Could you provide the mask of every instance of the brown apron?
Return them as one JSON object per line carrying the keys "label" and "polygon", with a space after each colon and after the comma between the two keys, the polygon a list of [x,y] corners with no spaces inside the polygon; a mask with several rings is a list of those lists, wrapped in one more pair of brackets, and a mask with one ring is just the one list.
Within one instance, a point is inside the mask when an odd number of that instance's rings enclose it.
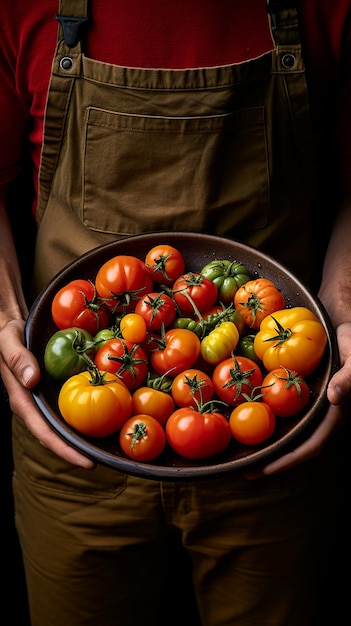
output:
{"label": "brown apron", "polygon": [[[315,183],[313,144],[309,120],[309,108],[296,11],[291,9],[281,12],[273,33],[274,51],[244,63],[221,67],[177,70],[127,68],[95,61],[85,56],[79,41],[71,46],[65,42],[61,25],[48,96],[37,215],[38,229],[35,272],[37,289],[41,289],[58,270],[89,249],[117,238],[153,231],[165,230],[198,231],[230,236],[272,254],[307,282],[309,278],[305,271],[313,261],[312,232],[308,219]],[[60,15],[84,16],[87,4],[85,0],[60,0]]]}

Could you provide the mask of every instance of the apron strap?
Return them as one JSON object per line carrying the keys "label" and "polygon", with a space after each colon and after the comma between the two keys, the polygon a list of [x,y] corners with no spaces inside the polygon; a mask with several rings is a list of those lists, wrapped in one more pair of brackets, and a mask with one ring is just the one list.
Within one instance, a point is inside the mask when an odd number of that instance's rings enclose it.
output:
{"label": "apron strap", "polygon": [[75,46],[80,41],[81,43],[84,27],[89,18],[88,3],[89,0],[76,0],[73,2],[69,0],[60,0],[60,4],[58,13],[56,17],[60,24],[60,28],[59,37],[64,39],[67,46],[71,48]]}
{"label": "apron strap", "polygon": [[271,24],[271,32],[277,46],[287,46],[297,44],[295,34],[299,30],[291,27],[298,26],[298,17],[297,13],[296,0],[266,0],[267,11],[269,15]]}

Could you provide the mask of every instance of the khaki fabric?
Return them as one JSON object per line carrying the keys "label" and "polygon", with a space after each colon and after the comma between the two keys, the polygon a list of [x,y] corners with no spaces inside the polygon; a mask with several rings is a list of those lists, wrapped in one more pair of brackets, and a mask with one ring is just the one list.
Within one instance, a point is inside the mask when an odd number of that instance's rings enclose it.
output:
{"label": "khaki fabric", "polygon": [[186,230],[231,236],[271,254],[308,281],[307,267],[312,267],[314,231],[307,218],[315,189],[314,163],[306,83],[295,11],[286,11],[278,34],[279,44],[272,53],[246,63],[232,66],[171,71],[120,67],[93,61],[82,53],[80,43],[72,50],[60,39],[54,63],[46,114],[45,138],[41,165],[39,202],[37,213],[39,227],[36,261],[36,281],[38,290],[61,268],[92,247],[119,237],[161,230]]}
{"label": "khaki fabric", "polygon": [[[307,217],[314,197],[315,177],[306,82],[295,10],[283,11],[273,53],[240,65],[177,71],[125,68],[94,61],[83,54],[80,43],[70,49],[59,36],[46,111],[44,145],[41,166],[35,275],[37,291],[66,264],[93,247],[117,238],[154,230],[190,230],[229,235],[272,254],[308,280],[305,270],[313,260],[313,231]],[[90,472],[72,466],[51,454],[29,435],[21,422],[14,417],[14,443],[16,519],[24,557],[33,626],[165,626],[168,612],[182,603],[182,579],[174,589],[166,589],[167,534],[177,532],[191,560],[193,580],[202,626],[309,626],[323,558],[318,540],[327,529],[333,509],[332,471],[337,468],[331,453],[295,470],[253,482],[239,474],[195,483],[160,482],[127,476],[101,466]],[[73,8],[79,17],[87,3],[62,1],[60,14]],[[168,598],[167,611],[160,612],[161,599]],[[188,623],[184,606],[184,625]]]}

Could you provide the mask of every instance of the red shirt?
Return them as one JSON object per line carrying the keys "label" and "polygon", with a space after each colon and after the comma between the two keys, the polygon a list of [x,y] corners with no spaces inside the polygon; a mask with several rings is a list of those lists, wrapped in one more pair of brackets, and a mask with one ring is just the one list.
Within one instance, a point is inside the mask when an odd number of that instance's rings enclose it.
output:
{"label": "red shirt", "polygon": [[[177,0],[176,4],[160,0],[131,0],[127,1],[91,0],[91,18],[87,35],[86,54],[98,60],[124,66],[158,67],[175,69],[212,66],[236,63],[262,55],[273,48],[265,0],[251,0],[247,2],[231,0]],[[11,0],[11,11],[5,2],[0,3],[1,40],[0,45],[0,182],[7,182],[14,179],[20,166],[24,146],[29,139],[36,180],[39,165],[43,126],[44,110],[52,60],[56,44],[58,23],[55,19],[59,0],[47,0],[41,3],[31,3],[26,0]],[[316,130],[333,134],[334,140],[333,160],[337,165],[342,189],[351,192],[351,0],[297,0],[301,7],[301,23],[312,108]]]}

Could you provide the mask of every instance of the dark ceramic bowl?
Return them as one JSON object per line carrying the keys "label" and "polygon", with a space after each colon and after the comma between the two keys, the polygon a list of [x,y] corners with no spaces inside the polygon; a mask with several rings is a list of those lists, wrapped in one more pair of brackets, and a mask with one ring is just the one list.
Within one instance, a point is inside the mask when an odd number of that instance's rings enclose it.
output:
{"label": "dark ceramic bowl", "polygon": [[[327,405],[326,391],[328,382],[338,367],[338,356],[333,329],[326,313],[318,299],[289,271],[272,258],[236,241],[227,238],[186,232],[158,232],[121,239],[94,249],[83,255],[56,275],[37,298],[31,309],[26,326],[26,345],[38,358],[42,374],[40,383],[33,391],[34,400],[51,427],[70,445],[97,462],[114,469],[145,478],[169,480],[199,479],[216,476],[265,464],[296,446],[306,438],[319,422]],[[43,362],[44,349],[49,338],[57,329],[51,319],[51,302],[56,292],[70,280],[81,278],[94,280],[99,266],[115,255],[126,254],[144,258],[148,250],[159,243],[169,243],[181,251],[185,259],[187,270],[200,271],[204,265],[215,259],[235,260],[245,264],[252,274],[253,278],[261,276],[272,280],[285,296],[287,306],[304,306],[312,310],[324,326],[328,336],[326,352],[318,368],[308,379],[311,392],[311,399],[307,409],[303,414],[287,419],[278,419],[274,434],[270,440],[258,446],[245,446],[233,441],[224,453],[216,457],[201,461],[191,461],[183,458],[168,449],[153,463],[139,463],[127,458],[119,448],[117,435],[104,439],[90,439],[73,430],[63,419],[58,411],[57,402],[59,387],[46,373]]]}

